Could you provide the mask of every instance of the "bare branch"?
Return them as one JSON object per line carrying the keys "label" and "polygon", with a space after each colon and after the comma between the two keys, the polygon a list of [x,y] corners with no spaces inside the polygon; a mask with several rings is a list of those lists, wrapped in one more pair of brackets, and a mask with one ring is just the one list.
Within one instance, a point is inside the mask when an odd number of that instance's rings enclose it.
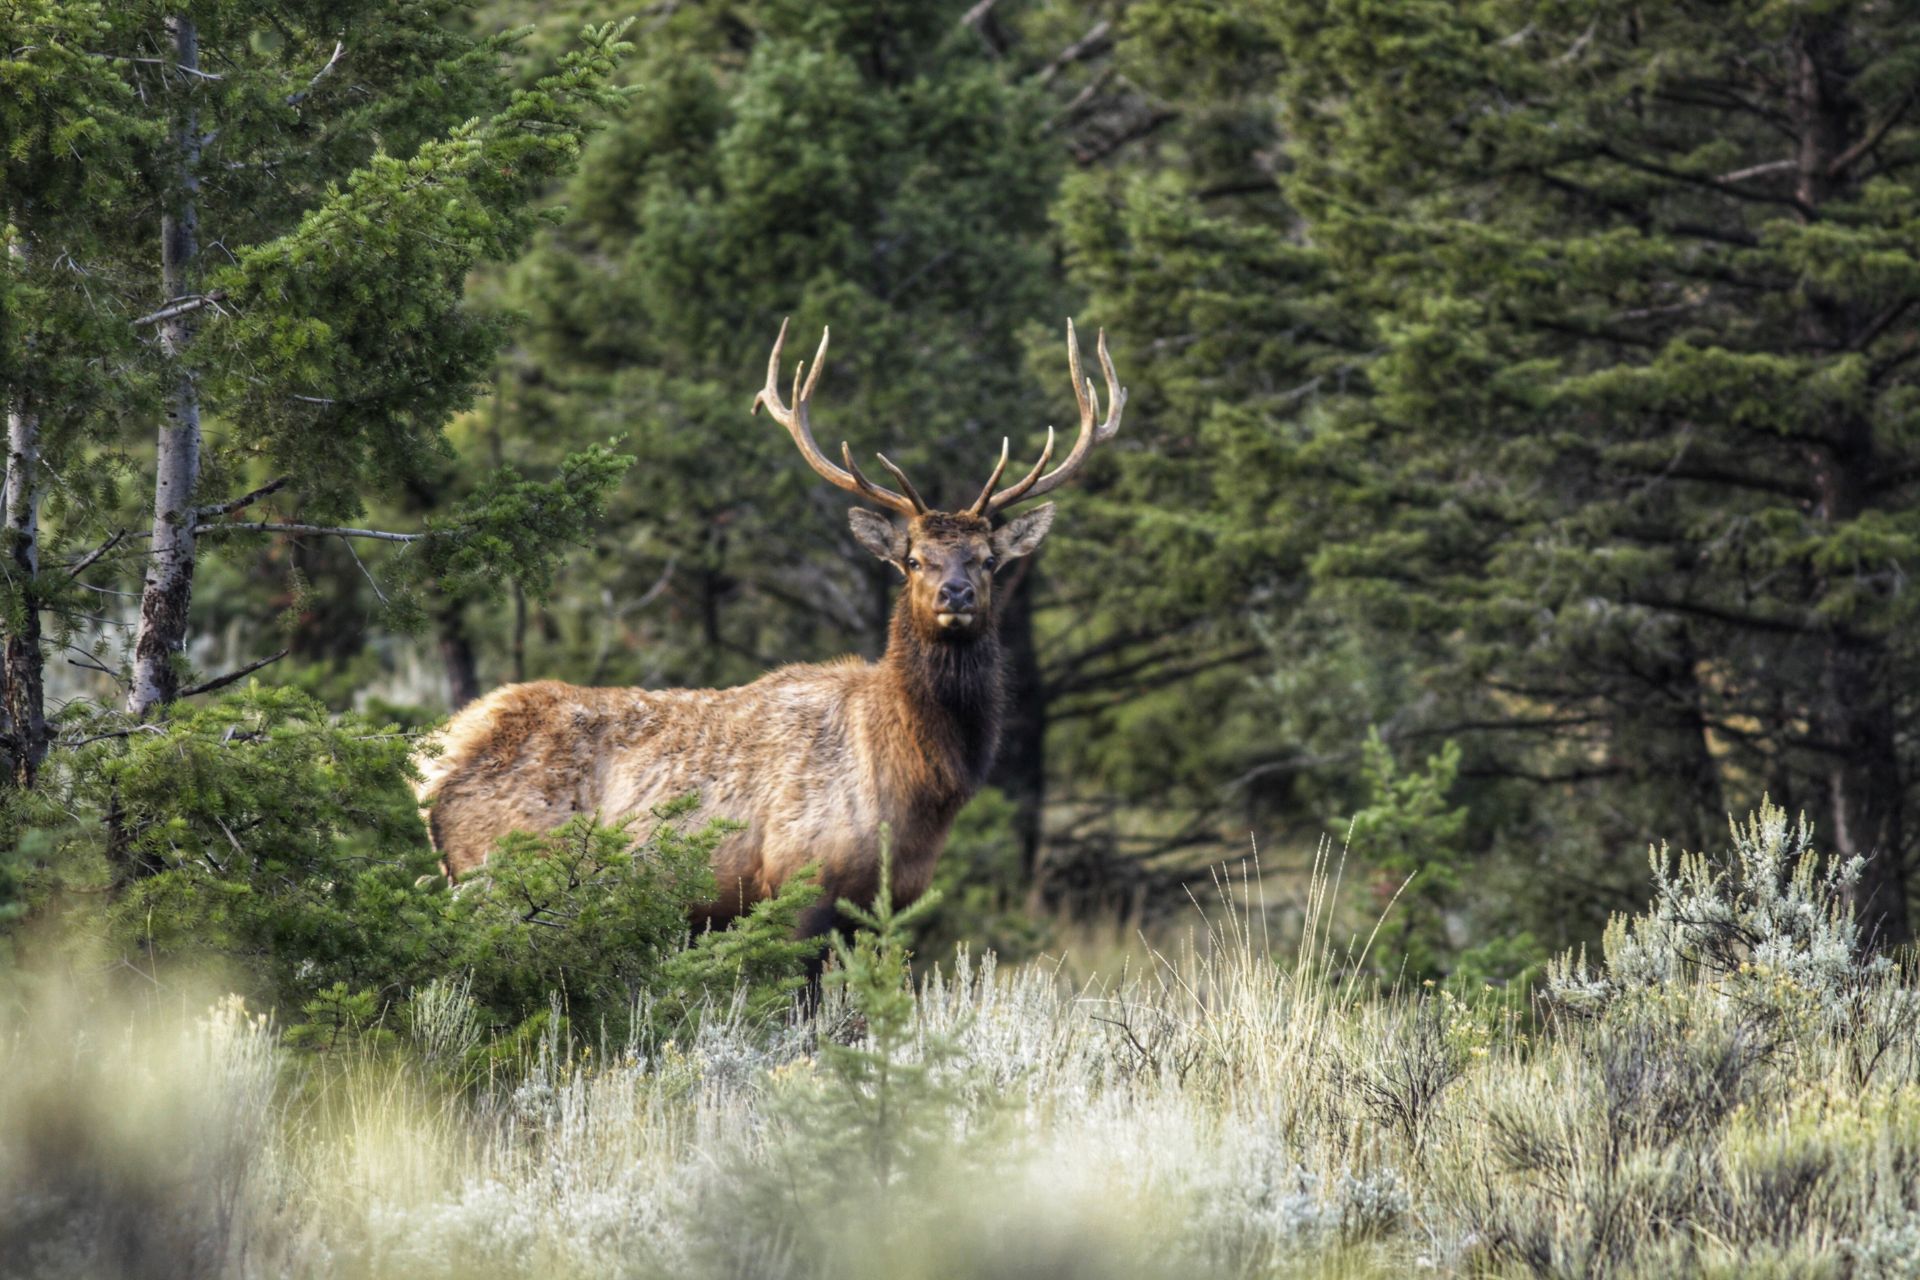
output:
{"label": "bare branch", "polygon": [[1736,182],[1777,172],[1792,171],[1797,167],[1798,160],[1791,158],[1764,163],[1725,173],[1711,179],[1714,183],[1723,183]]}
{"label": "bare branch", "polygon": [[195,516],[200,519],[229,514],[245,508],[285,487],[292,478],[288,475],[282,475],[253,490],[223,503],[198,509]]}
{"label": "bare branch", "polygon": [[222,75],[203,71],[186,64],[158,58],[148,57],[96,54],[95,56],[106,60],[164,67],[207,81],[220,81],[224,79]]}
{"label": "bare branch", "polygon": [[[83,651],[74,650],[81,653],[90,660],[84,662],[71,657],[67,659],[68,664],[105,675],[117,683],[121,681],[120,675],[94,660]],[[65,646],[72,650],[73,646],[69,645]]]}
{"label": "bare branch", "polygon": [[96,734],[76,739],[64,741],[58,744],[63,749],[74,749],[98,741],[120,739],[144,732],[159,735],[165,732],[160,726],[152,724],[140,724],[123,729]]}
{"label": "bare branch", "polygon": [[285,657],[290,653],[290,649],[284,648],[273,654],[234,671],[182,690],[177,696],[182,699],[224,688]]}
{"label": "bare branch", "polygon": [[1837,178],[1861,158],[1871,152],[1902,117],[1920,94],[1920,89],[1910,89],[1881,122],[1877,124],[1862,138],[1844,151],[1832,161],[1828,168],[1828,176]]}
{"label": "bare branch", "polygon": [[1065,48],[1034,76],[1035,82],[1046,85],[1066,67],[1077,61],[1104,52],[1111,44],[1112,22],[1103,18],[1094,24],[1085,35]]}
{"label": "bare branch", "polygon": [[193,530],[196,536],[238,531],[249,532],[282,533],[367,539],[399,543],[411,543],[424,540],[432,536],[428,533],[404,533],[371,529],[260,521],[256,522],[230,522],[196,525]]}
{"label": "bare branch", "polygon": [[984,20],[999,0],[979,0],[960,18],[960,26],[971,27]]}
{"label": "bare branch", "polygon": [[388,606],[390,603],[377,581],[365,565],[355,550],[350,539],[343,539],[342,544],[374,591],[382,606]]}
{"label": "bare branch", "polygon": [[284,100],[288,106],[296,106],[306,99],[315,87],[331,72],[341,59],[345,51],[343,41],[337,41],[332,54],[325,65],[311,78],[305,88],[290,95]]}
{"label": "bare branch", "polygon": [[205,307],[211,306],[220,311],[218,303],[226,298],[225,290],[216,290],[206,294],[191,295],[170,301],[160,309],[135,319],[130,323],[136,327],[163,322]]}
{"label": "bare branch", "polygon": [[117,531],[99,546],[69,567],[68,572],[69,578],[75,578],[121,542],[128,535],[125,529]]}

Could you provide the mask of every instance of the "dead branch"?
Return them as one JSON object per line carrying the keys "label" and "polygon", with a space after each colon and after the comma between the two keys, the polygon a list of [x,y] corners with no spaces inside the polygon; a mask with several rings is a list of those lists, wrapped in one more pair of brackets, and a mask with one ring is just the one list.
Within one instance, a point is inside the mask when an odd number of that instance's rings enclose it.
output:
{"label": "dead branch", "polygon": [[219,311],[218,303],[227,297],[225,290],[216,290],[205,294],[191,295],[170,301],[161,308],[133,320],[131,324],[136,327],[162,322],[210,306]]}
{"label": "dead branch", "polygon": [[282,533],[369,539],[399,543],[409,543],[424,540],[432,535],[425,533],[403,533],[371,529],[260,521],[256,522],[230,522],[196,525],[193,530],[195,535],[207,535],[230,532]]}
{"label": "dead branch", "polygon": [[198,519],[230,514],[245,508],[285,487],[292,478],[288,475],[281,475],[254,490],[220,504],[200,508],[195,512]]}
{"label": "dead branch", "polygon": [[76,578],[84,571],[119,544],[128,535],[125,529],[117,531],[99,546],[71,565],[68,570],[68,578]]}
{"label": "dead branch", "polygon": [[332,54],[324,66],[314,75],[303,89],[289,95],[284,101],[290,106],[297,106],[309,96],[312,91],[334,68],[341,59],[345,51],[343,41],[336,41]]}
{"label": "dead branch", "polygon": [[180,692],[177,697],[181,699],[224,688],[269,665],[287,656],[290,652],[290,648],[283,648],[277,652],[229,673],[201,683]]}

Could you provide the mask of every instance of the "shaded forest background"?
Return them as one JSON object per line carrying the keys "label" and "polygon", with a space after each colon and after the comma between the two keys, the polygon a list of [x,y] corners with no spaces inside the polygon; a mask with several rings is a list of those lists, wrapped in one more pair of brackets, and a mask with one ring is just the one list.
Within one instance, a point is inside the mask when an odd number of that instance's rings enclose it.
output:
{"label": "shaded forest background", "polygon": [[[990,792],[969,813],[946,868],[956,932],[1012,944],[1036,908],[1153,914],[1257,836],[1272,867],[1347,829],[1385,901],[1410,873],[1392,954],[1421,971],[1513,974],[1639,900],[1648,839],[1699,849],[1763,796],[1811,816],[1829,849],[1869,858],[1858,906],[1883,942],[1909,940],[1919,656],[1911,639],[1920,455],[1919,5],[1739,4],[896,3],[335,6],[28,5],[3,12],[6,264],[0,370],[9,406],[5,897],[21,912],[83,889],[186,875],[217,884],[422,856],[398,780],[408,731],[511,679],[670,686],[741,683],[782,662],[880,651],[893,584],[847,535],[844,505],[748,407],[780,320],[837,334],[820,397],[821,431],[898,459],[938,504],[976,490],[1005,434],[1020,460],[1072,412],[1060,320],[1106,329],[1131,399],[1123,434],[1092,461],[1003,613],[1016,703]],[[185,491],[168,492],[187,408],[205,440]],[[195,15],[204,62],[184,56],[178,16]]]}

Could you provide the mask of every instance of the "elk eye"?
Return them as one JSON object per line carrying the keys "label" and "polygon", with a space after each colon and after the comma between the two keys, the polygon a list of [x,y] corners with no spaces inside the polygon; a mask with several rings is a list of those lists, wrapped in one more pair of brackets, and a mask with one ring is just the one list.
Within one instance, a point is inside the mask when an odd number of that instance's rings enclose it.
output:
{"label": "elk eye", "polygon": [[996,568],[998,561],[997,557],[989,555],[984,562],[984,567],[987,571],[991,571]]}
{"label": "elk eye", "polygon": [[910,571],[917,571],[920,567],[920,562],[914,557],[909,556],[906,562],[907,566]]}

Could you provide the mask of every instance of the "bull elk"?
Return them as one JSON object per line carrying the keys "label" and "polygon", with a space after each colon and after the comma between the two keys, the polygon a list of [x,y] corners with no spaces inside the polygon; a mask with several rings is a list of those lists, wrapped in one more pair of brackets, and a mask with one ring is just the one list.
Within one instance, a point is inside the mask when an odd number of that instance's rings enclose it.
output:
{"label": "bull elk", "polygon": [[482,865],[496,841],[512,830],[547,831],[584,812],[618,821],[694,791],[701,800],[695,817],[721,816],[745,823],[713,852],[719,898],[695,917],[721,924],[768,896],[807,864],[819,863],[824,897],[802,925],[808,935],[831,929],[838,898],[867,901],[877,892],[881,831],[892,830],[893,892],[903,904],[924,892],[957,812],[981,785],[995,753],[1003,712],[1003,657],[996,633],[994,574],[1037,549],[1054,520],[1052,502],[996,526],[993,517],[1061,486],[1083,465],[1093,446],[1117,433],[1126,399],[1101,334],[1096,348],[1108,388],[1104,422],[1069,320],[1068,362],[1081,417],[1072,451],[1052,471],[1054,429],[1032,470],[1002,489],[1008,442],[979,496],[961,511],[932,510],[899,466],[878,455],[900,490],[877,485],[862,472],[844,442],[838,466],[815,445],[809,410],[828,352],[825,330],[811,367],[796,365],[791,408],[780,398],[779,377],[787,326],[783,324],[755,403],[786,429],[806,462],[827,481],[901,520],[855,506],[849,518],[857,542],[904,575],[883,658],[783,666],[744,686],[725,689],[586,688],[548,680],[502,687],[456,715],[421,759],[418,793],[447,874],[456,879]]}

